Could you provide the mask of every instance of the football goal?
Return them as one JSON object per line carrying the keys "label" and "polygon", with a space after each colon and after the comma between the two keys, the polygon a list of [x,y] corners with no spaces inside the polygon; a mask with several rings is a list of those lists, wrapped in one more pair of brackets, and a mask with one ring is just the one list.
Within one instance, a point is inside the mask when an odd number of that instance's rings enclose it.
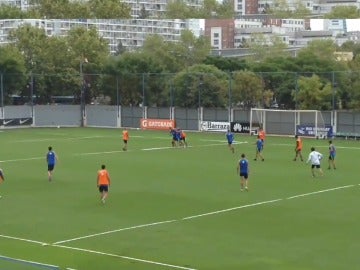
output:
{"label": "football goal", "polygon": [[321,111],[315,110],[288,110],[268,109],[252,108],[250,114],[250,132],[254,133],[257,129],[262,128],[267,134],[288,135],[293,135],[306,136],[320,138],[326,138],[328,133],[328,129],[325,125],[324,119]]}

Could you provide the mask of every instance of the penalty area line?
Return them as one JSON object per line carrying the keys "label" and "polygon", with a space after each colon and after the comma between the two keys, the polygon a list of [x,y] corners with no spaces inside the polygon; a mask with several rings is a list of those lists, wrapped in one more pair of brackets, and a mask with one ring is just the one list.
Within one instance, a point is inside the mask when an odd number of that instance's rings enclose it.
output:
{"label": "penalty area line", "polygon": [[196,270],[198,269],[171,264],[159,262],[151,260],[148,260],[137,258],[126,256],[109,253],[102,252],[93,250],[80,248],[72,247],[61,245],[53,245],[51,246],[67,249],[79,251],[89,253],[101,255],[118,258],[144,263],[157,265],[169,267],[170,268],[188,270]]}
{"label": "penalty area line", "polygon": [[342,186],[318,191],[291,196],[286,198],[281,198],[270,200],[249,204],[215,211],[190,216],[177,219],[156,222],[139,225],[128,227],[97,233],[92,234],[65,240],[54,242],[52,245],[62,244],[65,243],[83,239],[90,238],[122,231],[148,227],[159,225],[167,223],[172,223],[187,220],[208,216],[213,215],[219,214],[236,210],[262,205],[278,202],[280,201],[304,197],[331,191],[353,187],[356,185],[349,185],[345,186]]}
{"label": "penalty area line", "polygon": [[16,237],[11,236],[3,235],[0,234],[0,238],[4,238],[13,240],[17,240],[25,242],[33,243],[38,244],[40,244],[44,246],[48,244],[47,243],[39,241],[22,238]]}
{"label": "penalty area line", "polygon": [[56,245],[74,241],[84,239],[98,236],[103,235],[109,234],[122,231],[140,228],[158,225],[178,221],[174,219],[175,220],[170,220],[157,222],[139,225],[128,227],[117,229],[109,231],[105,231],[105,232],[88,235],[75,238],[59,241],[52,244],[52,245]]}
{"label": "penalty area line", "polygon": [[265,201],[251,204],[245,205],[240,206],[226,209],[215,211],[207,213],[196,215],[182,218],[181,220],[187,220],[201,217],[206,216],[218,214],[222,213],[236,210],[244,208],[256,206],[266,204],[277,202],[282,200],[284,199],[275,199],[273,200]]}
{"label": "penalty area line", "polygon": [[292,199],[306,196],[322,193],[326,192],[331,191],[342,189],[353,187],[356,185],[345,185],[347,186],[342,186],[334,188],[327,189],[313,192],[307,193],[302,194],[289,197],[285,198],[288,199]]}

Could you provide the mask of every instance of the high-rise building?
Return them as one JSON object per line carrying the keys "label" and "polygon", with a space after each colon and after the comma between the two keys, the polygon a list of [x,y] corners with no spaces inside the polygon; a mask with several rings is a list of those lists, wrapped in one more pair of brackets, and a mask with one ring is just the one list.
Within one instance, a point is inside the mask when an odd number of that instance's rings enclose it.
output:
{"label": "high-rise building", "polygon": [[[146,18],[160,18],[164,17],[166,11],[166,7],[169,1],[170,0],[124,0],[123,3],[129,4],[131,8],[131,14],[130,14],[132,18],[141,18],[144,12],[146,14]],[[0,4],[6,4],[18,7],[22,10],[27,10],[31,5],[29,4],[30,0],[0,0]],[[203,6],[203,0],[185,0],[185,3],[191,8],[198,8]]]}
{"label": "high-rise building", "polygon": [[211,47],[215,49],[219,49],[234,48],[235,24],[234,19],[225,19],[219,20],[211,19],[209,20],[205,20],[205,36],[209,37],[211,42]]}
{"label": "high-rise building", "polygon": [[8,36],[10,31],[24,24],[29,24],[33,26],[44,30],[47,36],[66,36],[68,31],[73,28],[81,26],[87,28],[93,27],[97,29],[100,36],[109,42],[109,49],[111,53],[115,53],[120,43],[125,47],[131,50],[141,47],[148,36],[153,34],[157,34],[163,37],[167,41],[172,41],[176,42],[180,37],[182,30],[188,29],[193,31],[196,36],[196,28],[199,27],[199,20],[148,20],[150,19],[144,20],[97,20],[93,19],[75,20],[69,20],[53,19],[49,20],[41,19],[28,19],[20,20],[15,19],[11,20],[0,20],[0,44],[4,44],[9,43]]}

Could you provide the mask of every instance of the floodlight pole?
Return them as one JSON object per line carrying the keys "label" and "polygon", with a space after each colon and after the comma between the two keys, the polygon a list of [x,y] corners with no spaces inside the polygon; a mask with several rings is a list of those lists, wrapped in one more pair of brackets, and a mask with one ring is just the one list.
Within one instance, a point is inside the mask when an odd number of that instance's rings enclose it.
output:
{"label": "floodlight pole", "polygon": [[85,125],[86,114],[85,107],[85,83],[83,71],[83,65],[89,62],[88,61],[85,57],[84,59],[80,61],[80,67],[79,67],[81,83],[80,99],[80,105],[81,119],[80,117],[81,123],[81,127],[84,127]]}

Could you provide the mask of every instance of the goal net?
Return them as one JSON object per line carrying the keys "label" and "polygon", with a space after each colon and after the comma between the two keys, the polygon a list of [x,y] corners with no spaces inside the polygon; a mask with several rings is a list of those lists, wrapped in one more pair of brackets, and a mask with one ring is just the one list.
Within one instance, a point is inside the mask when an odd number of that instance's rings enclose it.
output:
{"label": "goal net", "polygon": [[290,135],[308,136],[310,137],[323,138],[327,137],[328,130],[325,125],[324,119],[321,111],[315,110],[288,110],[268,109],[252,108],[250,114],[250,132],[256,134],[257,129],[262,128],[267,134]]}

